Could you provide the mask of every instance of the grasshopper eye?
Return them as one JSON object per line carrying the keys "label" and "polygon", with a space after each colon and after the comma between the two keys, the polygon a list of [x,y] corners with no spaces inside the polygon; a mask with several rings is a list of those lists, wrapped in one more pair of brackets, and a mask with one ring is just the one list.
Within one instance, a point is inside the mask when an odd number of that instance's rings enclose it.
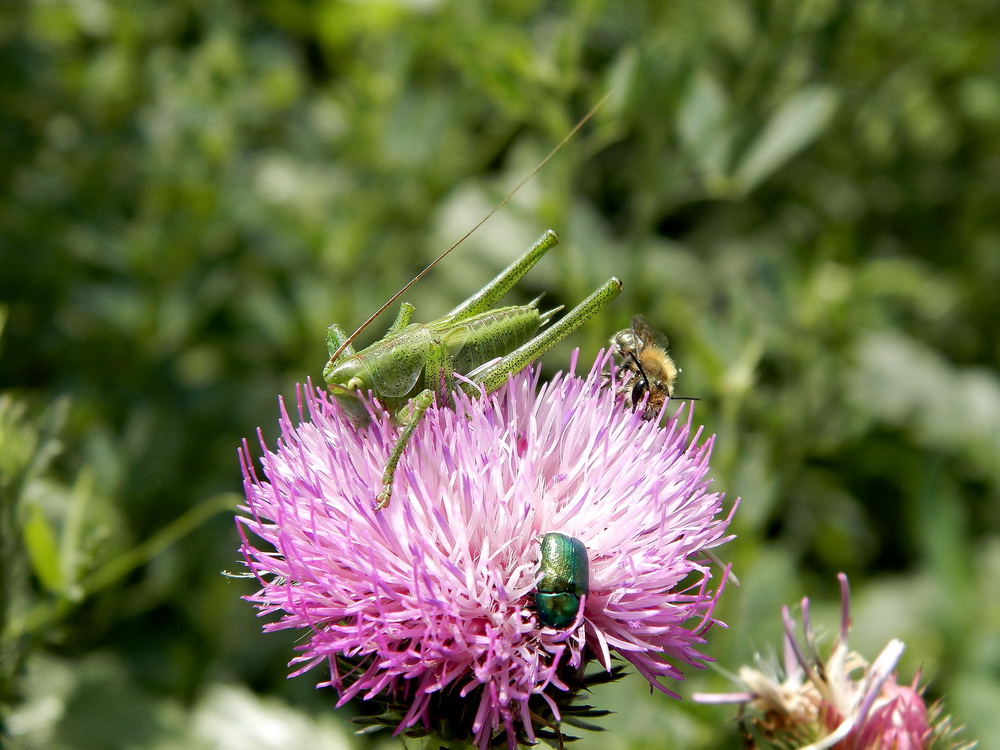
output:
{"label": "grasshopper eye", "polygon": [[361,390],[364,386],[363,380],[359,377],[353,377],[348,380],[346,386],[347,390]]}

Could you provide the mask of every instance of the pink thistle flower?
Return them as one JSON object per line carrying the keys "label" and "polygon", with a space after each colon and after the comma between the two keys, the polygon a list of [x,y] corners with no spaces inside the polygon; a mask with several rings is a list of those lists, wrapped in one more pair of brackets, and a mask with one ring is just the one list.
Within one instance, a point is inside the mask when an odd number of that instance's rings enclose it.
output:
{"label": "pink thistle flower", "polygon": [[[709,492],[706,475],[712,442],[679,418],[682,407],[663,429],[615,400],[613,388],[602,387],[603,355],[585,379],[575,375],[571,372],[539,387],[537,370],[512,377],[503,389],[476,399],[456,392],[454,409],[431,407],[406,450],[398,469],[393,504],[376,513],[373,499],[397,431],[371,401],[367,425],[353,424],[329,393],[308,387],[299,391],[297,425],[281,406],[281,437],[274,453],[264,447],[262,480],[252,466],[245,442],[241,454],[247,503],[239,519],[245,561],[262,586],[250,599],[264,615],[280,615],[263,629],[306,628],[293,676],[327,663],[339,707],[355,697],[388,702],[396,734],[434,733],[452,739],[471,738],[480,749],[499,742],[534,742],[537,731],[575,717],[569,701],[584,686],[613,678],[611,652],[630,662],[657,689],[677,698],[664,682],[683,678],[683,666],[702,667],[709,658],[701,651],[723,583],[714,581],[710,550],[728,540],[721,493]],[[581,596],[577,620],[561,631],[540,624],[533,598],[540,576],[540,538],[549,531],[582,540],[589,558],[589,592]],[[608,671],[584,678],[584,666],[594,659]],[[244,528],[263,541],[250,541]]]}
{"label": "pink thistle flower", "polygon": [[909,686],[898,684],[894,670],[905,648],[902,641],[891,640],[871,665],[856,653],[848,650],[847,641],[850,626],[848,581],[841,572],[841,627],[828,659],[820,658],[810,618],[808,597],[801,600],[804,644],[795,639],[795,624],[786,605],[782,611],[785,628],[784,677],[749,667],[740,668],[739,677],[747,691],[722,694],[694,694],[694,700],[704,703],[743,703],[748,711],[745,721],[748,736],[755,742],[747,747],[792,750],[930,750],[934,749],[971,750],[977,744],[960,742],[949,718],[940,719],[940,706],[927,707],[918,685],[919,674]]}

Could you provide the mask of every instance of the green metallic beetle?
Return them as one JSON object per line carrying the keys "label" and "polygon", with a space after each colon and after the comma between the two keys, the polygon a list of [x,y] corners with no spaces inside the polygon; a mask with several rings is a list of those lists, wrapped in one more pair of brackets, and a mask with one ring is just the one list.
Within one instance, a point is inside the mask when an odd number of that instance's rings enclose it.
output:
{"label": "green metallic beetle", "polygon": [[565,629],[575,622],[579,613],[582,597],[589,594],[589,562],[586,548],[581,540],[556,532],[545,533],[541,543],[541,577],[535,590],[535,604],[538,620],[542,625],[557,629]]}

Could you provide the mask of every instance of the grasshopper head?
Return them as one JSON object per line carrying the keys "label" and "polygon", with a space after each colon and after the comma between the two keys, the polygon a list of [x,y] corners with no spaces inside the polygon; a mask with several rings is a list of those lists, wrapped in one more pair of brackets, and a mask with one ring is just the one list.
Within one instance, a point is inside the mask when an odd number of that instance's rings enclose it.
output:
{"label": "grasshopper head", "polygon": [[367,421],[368,413],[363,402],[359,397],[359,391],[363,393],[373,389],[366,369],[356,356],[340,357],[337,361],[330,360],[324,369],[324,377],[329,389],[348,416],[357,421]]}

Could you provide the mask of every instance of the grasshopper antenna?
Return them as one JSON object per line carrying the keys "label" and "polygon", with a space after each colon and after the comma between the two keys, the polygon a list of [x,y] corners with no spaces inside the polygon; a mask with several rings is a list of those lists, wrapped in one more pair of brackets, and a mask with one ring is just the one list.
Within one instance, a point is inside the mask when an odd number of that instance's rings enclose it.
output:
{"label": "grasshopper antenna", "polygon": [[563,147],[600,108],[613,92],[612,87],[530,173],[526,176],[508,193],[504,199],[491,210],[463,236],[428,265],[380,307],[343,342],[332,356],[331,360],[337,360],[344,350],[383,312],[400,298],[406,291],[463,242],[499,210],[531,179],[536,175],[559,150]]}

